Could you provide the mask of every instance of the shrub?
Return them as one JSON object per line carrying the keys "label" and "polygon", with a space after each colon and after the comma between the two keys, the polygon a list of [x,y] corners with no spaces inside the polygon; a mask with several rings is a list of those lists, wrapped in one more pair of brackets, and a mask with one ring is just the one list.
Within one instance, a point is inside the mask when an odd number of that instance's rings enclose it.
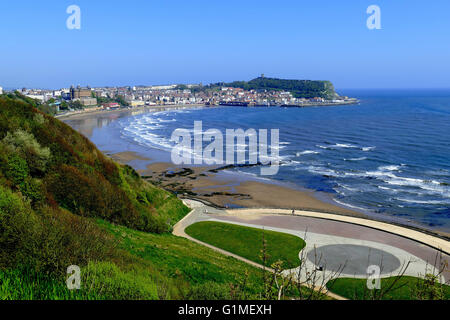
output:
{"label": "shrub", "polygon": [[45,124],[46,121],[44,115],[40,113],[36,113],[34,116],[34,120],[36,124],[36,125],[40,126],[44,124]]}
{"label": "shrub", "polygon": [[92,222],[62,210],[46,207],[37,214],[20,195],[0,186],[0,246],[1,250],[0,261],[0,268],[12,268],[18,265],[30,266],[42,273],[63,273],[70,264],[85,265],[90,261],[109,259],[115,256],[116,252],[113,240],[109,235]]}
{"label": "shrub", "polygon": [[41,204],[45,197],[45,193],[43,190],[45,186],[44,187],[42,183],[39,179],[28,177],[21,183],[20,188],[21,193],[28,199],[30,200],[32,205],[34,206],[38,204]]}
{"label": "shrub", "polygon": [[74,213],[87,216],[94,213],[99,216],[106,218],[104,200],[101,196],[95,177],[87,176],[73,166],[63,165],[58,169],[46,177],[47,190],[52,193],[58,203],[64,208]]}
{"label": "shrub", "polygon": [[7,161],[7,163],[6,176],[12,181],[14,185],[19,186],[24,183],[29,174],[29,169],[26,160],[18,155],[19,154],[12,154]]}
{"label": "shrub", "polygon": [[33,267],[41,273],[47,273],[64,274],[68,265],[77,265],[81,266],[86,265],[91,261],[96,261],[112,259],[118,254],[112,237],[94,223],[86,219],[63,210],[46,207],[41,211],[42,221],[42,231],[36,237],[36,242],[37,254],[34,255]]}
{"label": "shrub", "polygon": [[37,173],[45,172],[47,163],[50,157],[51,153],[49,148],[43,147],[37,142],[33,134],[27,132],[21,129],[19,129],[13,133],[8,132],[6,136],[3,140],[3,143],[8,146],[11,151],[18,154],[26,160],[31,172]]}
{"label": "shrub", "polygon": [[0,267],[8,267],[13,266],[18,262],[29,262],[31,257],[35,255],[35,245],[36,239],[39,233],[39,220],[29,205],[17,194],[1,186],[0,187],[0,246],[1,250],[0,261]]}
{"label": "shrub", "polygon": [[125,225],[129,227],[145,231],[161,233],[169,230],[164,218],[159,216],[157,212],[149,207],[140,205],[136,200],[135,204],[126,193],[120,188],[112,184],[98,174],[85,175],[81,170],[71,166],[63,165],[48,176],[46,182],[48,191],[54,196],[56,201],[64,208],[79,215],[102,218],[112,222]]}
{"label": "shrub", "polygon": [[418,300],[445,300],[450,298],[450,290],[449,286],[439,283],[439,277],[433,274],[426,274],[423,280],[415,282],[417,284],[412,289],[414,297]]}

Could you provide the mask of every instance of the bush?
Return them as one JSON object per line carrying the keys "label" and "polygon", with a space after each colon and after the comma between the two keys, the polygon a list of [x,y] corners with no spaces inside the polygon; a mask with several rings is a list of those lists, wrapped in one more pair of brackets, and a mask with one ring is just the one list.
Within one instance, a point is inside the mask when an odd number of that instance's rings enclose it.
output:
{"label": "bush", "polygon": [[170,231],[170,225],[166,222],[167,216],[157,212],[148,203],[145,205],[139,204],[137,200],[132,201],[125,191],[109,182],[100,175],[95,173],[88,175],[85,174],[77,168],[71,166],[63,165],[48,176],[46,180],[47,190],[54,196],[56,201],[64,208],[79,215],[90,217],[99,217],[115,223],[120,224],[143,231],[161,233]]}
{"label": "bush", "polygon": [[20,195],[0,186],[0,245],[1,249],[0,262],[0,268],[13,268],[18,265],[31,266],[34,270],[48,274],[53,273],[62,274],[70,264],[85,265],[92,261],[113,258],[116,254],[114,243],[111,237],[94,223],[63,210],[46,207],[37,214]]}
{"label": "bush", "polygon": [[29,174],[29,169],[26,160],[18,155],[19,154],[12,154],[7,161],[7,168],[5,173],[8,178],[14,183],[14,185],[18,186],[22,185],[25,181]]}
{"label": "bush", "polygon": [[19,155],[26,160],[31,172],[37,173],[41,173],[45,172],[47,163],[50,157],[51,153],[49,148],[43,147],[37,142],[35,138],[32,134],[20,129],[19,129],[13,133],[8,132],[6,136],[3,140],[3,143],[10,149],[11,153],[15,153]]}
{"label": "bush", "polygon": [[91,221],[63,210],[46,207],[41,211],[42,221],[42,230],[36,237],[36,244],[37,252],[34,256],[33,265],[35,269],[42,273],[65,274],[66,268],[71,265],[76,265],[83,266],[92,261],[110,260],[115,258],[119,254],[116,249],[116,244],[110,236]]}
{"label": "bush", "polygon": [[140,219],[138,213],[124,191],[106,181],[101,175],[95,174],[87,175],[75,167],[66,165],[62,165],[60,168],[55,170],[46,180],[47,190],[52,193],[56,200],[61,206],[70,211],[83,216],[96,217],[100,217],[115,223],[123,224],[132,227],[136,228],[140,227]]}
{"label": "bush", "polygon": [[38,218],[28,204],[17,194],[1,186],[0,187],[0,246],[1,250],[0,261],[0,267],[10,267],[15,265],[19,262],[25,263],[30,261],[31,257],[35,254],[35,244],[39,231],[40,224]]}
{"label": "bush", "polygon": [[27,178],[20,186],[20,190],[23,195],[28,199],[30,200],[32,205],[35,206],[42,203],[45,197],[45,192],[43,191],[44,187],[42,183],[39,179],[28,177]]}

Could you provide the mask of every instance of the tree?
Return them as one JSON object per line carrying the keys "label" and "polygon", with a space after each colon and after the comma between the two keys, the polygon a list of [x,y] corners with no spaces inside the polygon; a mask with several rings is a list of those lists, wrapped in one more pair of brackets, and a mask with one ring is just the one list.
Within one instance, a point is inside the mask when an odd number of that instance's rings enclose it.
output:
{"label": "tree", "polygon": [[78,100],[74,100],[69,103],[70,108],[77,110],[79,110],[84,109],[84,105]]}

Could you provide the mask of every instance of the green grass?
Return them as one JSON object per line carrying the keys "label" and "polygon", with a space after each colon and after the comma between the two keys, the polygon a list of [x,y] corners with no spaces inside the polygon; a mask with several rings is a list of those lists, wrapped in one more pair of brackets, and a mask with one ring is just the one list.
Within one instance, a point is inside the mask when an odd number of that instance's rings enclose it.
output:
{"label": "green grass", "polygon": [[150,299],[157,299],[158,295],[155,283],[147,276],[132,271],[124,272],[112,263],[103,262],[101,263],[89,263],[89,265],[81,269],[81,288],[74,290],[68,290],[64,276],[58,277],[42,274],[35,271],[31,268],[24,268],[12,270],[0,271],[0,300],[112,300],[131,299],[135,300]]}
{"label": "green grass", "polygon": [[240,256],[260,264],[262,264],[263,236],[266,242],[267,267],[278,261],[283,261],[282,268],[287,269],[296,267],[300,264],[299,257],[299,252],[305,245],[304,239],[288,234],[241,226],[232,224],[207,221],[196,223],[187,227],[185,231],[187,234],[197,239]]}
{"label": "green grass", "polygon": [[230,257],[225,256],[205,247],[183,238],[174,236],[170,234],[157,234],[147,233],[112,224],[103,220],[97,222],[120,241],[120,248],[131,254],[134,258],[132,263],[146,269],[149,274],[167,278],[173,285],[185,286],[189,292],[189,288],[214,286],[214,284],[223,286],[223,290],[228,291],[231,284],[237,285],[245,280],[244,273],[248,271],[248,292],[252,297],[262,290],[261,280],[262,274],[260,270]]}
{"label": "green grass", "polygon": [[40,274],[32,270],[0,270],[0,300],[47,300],[76,299],[78,291],[69,291],[66,286],[62,278],[58,281],[51,277]]}
{"label": "green grass", "polygon": [[[339,278],[339,279],[333,280],[327,283],[327,287],[333,292],[347,298],[359,300],[370,299],[373,293],[367,289],[367,279]],[[383,296],[383,300],[412,300],[416,299],[415,289],[417,285],[422,286],[424,282],[423,279],[407,276],[403,276],[396,282],[390,291]],[[442,294],[445,299],[450,299],[450,286],[444,285],[438,285],[436,290],[441,290]],[[381,278],[381,290],[387,288],[392,284],[396,277]],[[376,290],[376,294],[380,291]]]}

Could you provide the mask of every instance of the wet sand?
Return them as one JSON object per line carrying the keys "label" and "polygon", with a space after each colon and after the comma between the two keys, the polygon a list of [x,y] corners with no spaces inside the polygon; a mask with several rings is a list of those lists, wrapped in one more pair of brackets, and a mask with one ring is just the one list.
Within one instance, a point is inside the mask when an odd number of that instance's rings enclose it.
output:
{"label": "wet sand", "polygon": [[215,172],[217,168],[213,166],[191,167],[178,167],[170,163],[160,162],[156,162],[148,165],[146,170],[137,171],[147,180],[166,189],[181,195],[188,196],[207,201],[217,206],[224,207],[266,208],[276,208],[299,209],[326,212],[365,217],[364,214],[317,199],[312,191],[301,191],[277,184],[257,181],[239,179],[233,175],[229,174],[223,174],[219,171]]}
{"label": "wet sand", "polygon": [[59,115],[55,117],[62,121],[69,120],[80,120],[91,119],[100,116],[104,116],[118,114],[130,114],[137,113],[161,111],[170,109],[191,108],[198,107],[202,107],[205,105],[199,105],[194,104],[190,105],[174,105],[144,106],[128,108],[124,108],[108,110],[102,109],[93,109],[91,110],[87,109],[84,111],[79,112],[77,111]]}
{"label": "wet sand", "polygon": [[132,161],[135,160],[143,160],[141,161],[152,160],[149,158],[141,156],[135,152],[129,151],[124,151],[126,152],[121,152],[109,155],[109,157],[118,162],[123,164],[127,164]]}

